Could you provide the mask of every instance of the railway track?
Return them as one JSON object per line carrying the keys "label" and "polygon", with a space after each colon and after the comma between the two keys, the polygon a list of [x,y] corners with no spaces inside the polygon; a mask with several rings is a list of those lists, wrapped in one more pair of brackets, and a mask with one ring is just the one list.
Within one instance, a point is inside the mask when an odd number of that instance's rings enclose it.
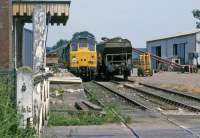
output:
{"label": "railway track", "polygon": [[93,82],[88,82],[90,83],[84,83],[84,88],[87,95],[90,95],[90,97],[96,96],[93,98],[98,99],[97,104],[101,105],[102,106],[117,106],[121,111],[126,112],[132,112],[137,110],[141,110],[140,106],[134,103],[130,102],[129,102],[125,99],[121,97],[120,97],[114,93],[112,93],[107,89]]}
{"label": "railway track", "polygon": [[138,87],[136,87],[131,84],[124,84],[125,87],[132,89],[140,93],[154,97],[163,101],[167,103],[173,104],[173,105],[187,109],[194,112],[200,112],[200,99],[197,99],[188,95],[184,95],[176,93],[172,93],[169,91],[162,89],[158,89],[154,87],[145,85],[141,85]]}
{"label": "railway track", "polygon": [[[153,106],[163,106],[163,104],[157,103],[153,103],[156,101],[152,100],[147,100],[149,95],[149,94],[147,94],[148,96],[147,97],[143,96],[142,97],[144,101],[143,102],[139,101],[138,103],[138,98],[139,99],[141,100],[141,95],[139,96],[138,97],[135,93],[135,91],[137,91],[136,93],[141,93],[141,91],[134,90],[136,89],[131,89],[132,91],[127,92],[127,88],[123,89],[119,90],[119,88],[117,88],[117,85],[124,85],[123,83],[117,82],[94,82],[97,84],[105,88],[111,92],[114,93],[119,96],[124,98],[129,101],[135,101],[133,102],[138,104],[137,105],[139,104],[141,107],[147,110],[151,110],[152,112]],[[196,138],[200,138],[200,135],[192,130],[186,127],[181,124],[177,120],[169,118],[169,116],[161,112],[162,116],[162,118],[166,119],[168,122],[178,127],[184,131],[189,133],[190,134],[194,137]],[[177,103],[177,101],[169,101],[162,98],[159,99],[161,100],[159,101],[164,102],[165,105],[168,105],[181,107],[190,111],[194,112],[198,111],[199,113],[199,109],[189,105],[185,105],[180,103]],[[158,96],[150,95],[150,99],[153,97],[157,99],[158,99]],[[129,92],[133,93],[132,94],[132,97],[131,95]],[[126,89],[126,91],[124,90]],[[136,99],[133,99],[134,98]],[[148,101],[145,101],[146,100]],[[154,108],[155,110],[155,107]]]}
{"label": "railway track", "polygon": [[[120,106],[117,106],[124,112],[133,112],[136,108],[140,107],[139,105],[134,103],[133,105],[131,101],[128,101],[123,99],[125,98],[120,96],[120,99],[116,93],[110,93],[111,91],[104,87],[102,87],[109,91],[102,90],[101,88],[98,89],[95,85],[95,89],[91,89],[91,86],[94,86],[94,84],[99,84],[97,83],[92,83],[91,85],[90,83],[88,87],[88,84],[84,84],[85,88],[85,93],[91,97],[95,95],[94,94],[98,97],[98,100],[94,101],[98,104],[103,107],[105,107],[111,104],[111,103],[115,104],[119,104],[120,102]],[[122,125],[128,129],[132,133],[133,137],[140,138],[141,138],[126,122],[122,116],[118,112],[117,113],[115,109],[111,108],[111,112],[120,120]],[[100,90],[101,92],[97,91]],[[129,103],[128,105],[126,104]]]}
{"label": "railway track", "polygon": [[[166,103],[172,104],[178,107],[185,108],[183,109],[187,109],[190,111],[196,112],[200,112],[200,98],[194,96],[190,94],[186,94],[184,93],[178,92],[171,90],[161,88],[147,84],[141,83],[139,83],[139,86],[133,86],[132,84],[136,82],[128,80],[127,82],[118,82],[122,80],[121,78],[115,78],[115,80],[111,82],[118,84],[122,84],[126,87],[134,90],[142,94],[149,95],[150,97],[154,97],[163,101]],[[115,81],[116,80],[118,81]]]}
{"label": "railway track", "polygon": [[[124,95],[120,93],[116,90],[111,88],[110,89],[108,85],[107,87],[104,83],[105,82],[97,82],[95,81],[94,83],[101,86],[111,92],[115,95],[119,96],[120,97],[129,103],[133,104],[134,105],[138,106],[143,110],[152,110],[150,108],[141,103],[135,98],[134,99],[129,97],[126,95]],[[105,83],[110,84],[108,82]],[[115,88],[114,86],[113,88]]]}
{"label": "railway track", "polygon": [[[165,93],[172,94],[178,97],[179,95],[179,97],[181,96],[183,98],[187,98],[187,100],[189,100],[193,102],[197,102],[197,104],[198,106],[200,102],[200,98],[190,94],[178,92],[178,91],[166,89],[155,86],[148,84],[142,83],[138,83],[141,85],[143,85],[141,86],[148,88],[146,87],[153,89],[153,90],[157,90]],[[119,84],[121,84],[121,82],[124,82],[123,79],[117,77],[113,78],[116,80],[112,81],[113,82]],[[126,82],[131,83],[135,83],[135,81],[129,80]],[[195,104],[196,106],[196,103]]]}
{"label": "railway track", "polygon": [[149,95],[145,95],[131,89],[129,89],[125,87],[118,87],[120,86],[119,83],[109,82],[94,82],[97,84],[107,89],[113,93],[119,96],[124,98],[125,100],[130,101],[134,104],[136,104],[142,108],[143,109],[155,112],[159,110],[178,110],[178,108],[174,105],[172,105],[163,101],[156,99],[158,98],[150,97]]}

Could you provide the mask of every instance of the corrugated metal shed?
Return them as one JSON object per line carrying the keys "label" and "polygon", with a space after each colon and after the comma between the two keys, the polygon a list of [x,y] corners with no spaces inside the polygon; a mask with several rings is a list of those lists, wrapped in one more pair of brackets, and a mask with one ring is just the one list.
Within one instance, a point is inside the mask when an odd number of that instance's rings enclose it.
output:
{"label": "corrugated metal shed", "polygon": [[[192,64],[197,65],[198,61],[200,64],[200,57],[196,59],[194,55],[200,55],[200,43],[199,39],[200,33],[200,29],[196,29],[189,32],[183,33],[177,33],[177,34],[164,37],[160,37],[160,38],[148,41],[147,42],[147,51],[155,55],[160,56],[165,59],[175,62],[175,61],[183,65],[188,64]],[[152,64],[154,69],[158,68],[158,62],[153,61]]]}
{"label": "corrugated metal shed", "polygon": [[200,32],[200,29],[195,29],[189,32],[180,32],[176,34],[162,37],[155,39],[147,41],[147,43],[150,42],[163,40],[168,39],[176,38],[177,37],[181,37],[189,35],[195,34]]}

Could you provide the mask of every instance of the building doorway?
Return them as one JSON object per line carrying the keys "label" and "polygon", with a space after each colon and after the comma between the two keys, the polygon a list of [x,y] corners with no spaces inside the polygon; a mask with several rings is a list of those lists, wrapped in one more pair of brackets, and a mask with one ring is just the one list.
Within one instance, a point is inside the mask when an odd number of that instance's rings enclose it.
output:
{"label": "building doorway", "polygon": [[[152,54],[160,57],[162,56],[161,51],[161,46],[155,46],[157,47],[152,47],[151,52]],[[159,67],[160,62],[155,60],[154,61],[153,59],[152,64],[153,69],[157,70]]]}

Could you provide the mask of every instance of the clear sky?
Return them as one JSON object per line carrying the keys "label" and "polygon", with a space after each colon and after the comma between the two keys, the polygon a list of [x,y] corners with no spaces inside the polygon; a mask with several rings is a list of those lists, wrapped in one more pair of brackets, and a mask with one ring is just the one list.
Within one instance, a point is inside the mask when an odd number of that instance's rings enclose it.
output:
{"label": "clear sky", "polygon": [[75,32],[85,31],[86,30],[94,34],[99,42],[101,37],[105,36],[110,37],[120,36],[124,38],[128,38],[132,43],[134,47],[146,47],[146,41],[167,35],[174,34],[178,32],[186,32],[190,31],[195,28],[196,22],[192,15],[192,10],[196,8],[200,8],[200,0],[72,0],[70,11],[70,17],[68,22],[66,26],[60,26],[54,25],[53,27],[49,27],[48,42],[48,46],[52,46],[54,44],[60,39],[65,39],[69,40]]}

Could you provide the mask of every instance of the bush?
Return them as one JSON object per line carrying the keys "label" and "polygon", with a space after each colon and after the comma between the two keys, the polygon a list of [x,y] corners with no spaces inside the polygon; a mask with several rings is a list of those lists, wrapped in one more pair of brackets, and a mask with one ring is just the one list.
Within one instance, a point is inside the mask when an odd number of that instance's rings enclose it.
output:
{"label": "bush", "polygon": [[16,109],[14,103],[11,99],[10,94],[11,96],[10,91],[8,86],[9,85],[0,80],[0,137],[13,138],[19,138],[24,137],[29,138],[36,137],[34,136],[35,132],[31,129],[22,129],[18,128],[18,122],[19,118],[18,118]]}

